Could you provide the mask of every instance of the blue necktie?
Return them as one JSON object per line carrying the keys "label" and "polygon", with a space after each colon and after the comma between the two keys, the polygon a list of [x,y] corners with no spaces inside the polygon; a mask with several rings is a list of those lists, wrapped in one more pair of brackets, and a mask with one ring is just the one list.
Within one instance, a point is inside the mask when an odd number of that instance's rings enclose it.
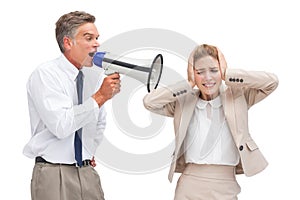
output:
{"label": "blue necktie", "polygon": [[[75,158],[79,167],[81,167],[83,163],[82,160],[82,128],[81,128],[75,132],[74,149],[75,147]],[[76,80],[77,93],[78,97],[78,104],[82,104],[82,100],[83,82],[83,74],[80,70]]]}

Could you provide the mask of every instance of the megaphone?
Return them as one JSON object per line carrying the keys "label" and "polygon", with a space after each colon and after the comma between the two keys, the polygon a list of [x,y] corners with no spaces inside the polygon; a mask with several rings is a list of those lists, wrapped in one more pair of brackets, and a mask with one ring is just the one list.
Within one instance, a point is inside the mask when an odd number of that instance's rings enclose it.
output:
{"label": "megaphone", "polygon": [[148,93],[153,90],[157,88],[161,77],[163,66],[163,56],[160,54],[156,55],[153,60],[145,60],[137,59],[122,57],[111,54],[108,52],[97,52],[92,55],[93,59],[93,63],[97,66],[102,68],[105,70],[105,74],[108,75],[116,72],[122,74],[127,75],[141,82],[147,86]]}

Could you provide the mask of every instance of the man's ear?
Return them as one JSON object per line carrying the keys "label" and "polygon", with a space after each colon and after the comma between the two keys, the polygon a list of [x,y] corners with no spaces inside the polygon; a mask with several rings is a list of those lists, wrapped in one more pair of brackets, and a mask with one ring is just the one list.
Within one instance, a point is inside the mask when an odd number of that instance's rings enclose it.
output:
{"label": "man's ear", "polygon": [[63,41],[64,47],[66,51],[68,50],[73,46],[72,39],[66,36],[64,36]]}

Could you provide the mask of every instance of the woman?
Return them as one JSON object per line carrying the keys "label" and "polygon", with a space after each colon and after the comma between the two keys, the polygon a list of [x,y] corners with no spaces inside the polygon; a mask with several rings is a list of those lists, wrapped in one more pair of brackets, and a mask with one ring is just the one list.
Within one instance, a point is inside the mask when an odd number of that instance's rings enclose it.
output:
{"label": "woman", "polygon": [[[241,190],[234,175],[243,173],[247,176],[251,176],[260,172],[267,166],[267,162],[261,153],[251,136],[248,129],[248,109],[253,105],[271,94],[278,87],[278,80],[275,75],[267,72],[247,71],[236,69],[227,69],[225,58],[219,49],[214,46],[204,44],[196,47],[190,55],[188,69],[188,81],[184,81],[168,87],[154,90],[145,96],[144,105],[149,111],[174,118],[175,140],[175,148],[173,161],[170,168],[169,178],[171,182],[175,171],[182,173],[177,183],[174,200],[221,200],[231,200],[236,199]],[[193,89],[195,85],[198,89]]]}

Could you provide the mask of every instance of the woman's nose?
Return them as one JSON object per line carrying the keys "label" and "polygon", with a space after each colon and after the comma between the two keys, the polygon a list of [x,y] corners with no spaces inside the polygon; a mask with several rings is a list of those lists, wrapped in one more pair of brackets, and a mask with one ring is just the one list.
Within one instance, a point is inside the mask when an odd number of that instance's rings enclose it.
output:
{"label": "woman's nose", "polygon": [[204,75],[205,77],[205,79],[210,80],[212,76],[211,72],[207,71],[206,71]]}

